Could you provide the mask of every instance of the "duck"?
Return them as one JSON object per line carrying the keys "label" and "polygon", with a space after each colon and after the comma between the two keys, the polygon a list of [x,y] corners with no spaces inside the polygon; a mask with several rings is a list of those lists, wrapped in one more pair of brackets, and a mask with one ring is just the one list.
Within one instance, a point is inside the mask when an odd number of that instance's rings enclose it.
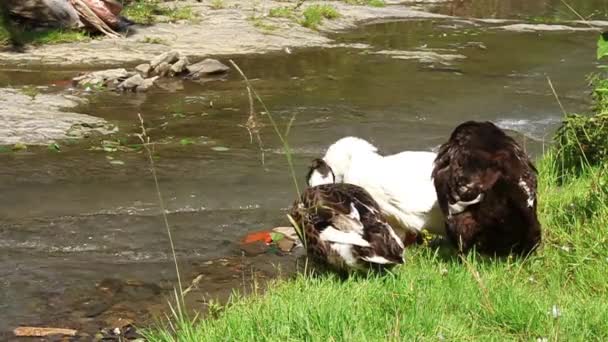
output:
{"label": "duck", "polygon": [[294,203],[289,212],[290,220],[312,260],[319,262],[340,273],[347,273],[373,270],[378,271],[383,271],[404,263],[404,244],[382,214],[377,204],[368,192],[364,189],[355,185],[342,183],[331,183],[306,188],[299,198]]}
{"label": "duck", "polygon": [[308,186],[332,183],[347,183],[356,185],[365,189],[378,204],[381,211],[404,242],[414,238],[420,240],[422,230],[436,235],[445,236],[445,220],[438,204],[435,188],[431,179],[436,153],[429,151],[405,151],[391,155],[381,155],[376,146],[361,138],[349,136],[342,138],[330,145],[323,157],[314,159],[307,177]]}
{"label": "duck", "polygon": [[448,141],[440,146],[432,173],[433,180],[441,210],[446,218],[446,231],[448,238],[460,252],[465,253],[474,247],[481,252],[497,255],[518,254],[528,254],[535,250],[541,241],[541,226],[537,217],[537,170],[529,157],[515,140],[491,122],[466,121],[457,126],[453,131]]}

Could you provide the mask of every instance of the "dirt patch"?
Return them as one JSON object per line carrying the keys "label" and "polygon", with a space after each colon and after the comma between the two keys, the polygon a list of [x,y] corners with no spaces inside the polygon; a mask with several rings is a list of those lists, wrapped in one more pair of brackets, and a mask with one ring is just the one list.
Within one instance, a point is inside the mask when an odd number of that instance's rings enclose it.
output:
{"label": "dirt patch", "polygon": [[[246,54],[283,50],[287,47],[295,48],[332,46],[333,41],[325,35],[332,31],[351,28],[363,21],[374,19],[413,18],[450,18],[446,16],[416,10],[406,5],[389,5],[379,8],[374,7],[349,5],[341,2],[321,2],[336,7],[341,16],[335,20],[324,20],[318,31],[306,28],[293,19],[285,18],[272,18],[267,15],[273,7],[295,6],[291,3],[268,0],[245,2],[238,0],[225,0],[223,9],[212,9],[209,1],[202,2],[190,1],[168,2],[167,6],[189,6],[196,15],[196,20],[178,23],[161,23],[146,27],[137,27],[127,38],[115,39],[106,38],[83,42],[45,46],[29,49],[26,53],[0,52],[0,64],[23,65],[41,64],[48,65],[91,65],[98,66],[121,65],[149,60],[154,56],[169,50],[176,50],[185,55],[195,59],[210,55],[223,55]],[[316,2],[307,2],[297,11],[301,11]]]}

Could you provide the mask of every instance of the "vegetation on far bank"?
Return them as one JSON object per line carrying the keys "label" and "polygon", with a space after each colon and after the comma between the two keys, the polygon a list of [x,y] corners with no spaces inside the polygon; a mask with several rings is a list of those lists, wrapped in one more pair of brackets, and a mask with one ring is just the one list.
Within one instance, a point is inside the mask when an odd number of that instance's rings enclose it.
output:
{"label": "vegetation on far bank", "polygon": [[584,115],[567,115],[550,148],[537,162],[539,173],[539,215],[543,228],[543,244],[537,252],[527,258],[494,259],[471,253],[462,259],[446,248],[413,247],[406,250],[406,264],[385,275],[352,276],[345,280],[330,274],[312,276],[300,274],[290,281],[278,281],[264,293],[243,298],[235,294],[230,302],[222,307],[213,306],[208,319],[192,321],[176,309],[170,325],[145,331],[149,341],[397,341],[409,340],[558,341],[608,341],[608,274],[608,153],[608,115],[608,103],[603,96],[608,93],[604,86],[608,80],[604,74],[594,81],[595,112]]}
{"label": "vegetation on far bank", "polygon": [[[6,46],[13,42],[19,45],[40,45],[66,43],[84,41],[90,40],[95,35],[88,32],[84,29],[44,28],[35,28],[23,27],[22,25],[9,23],[9,17],[5,12],[0,17],[0,46]],[[190,6],[179,6],[171,7],[162,4],[162,0],[135,0],[127,3],[121,13],[122,15],[139,24],[147,25],[159,22],[174,22],[183,20],[190,21],[195,21],[198,15]]]}

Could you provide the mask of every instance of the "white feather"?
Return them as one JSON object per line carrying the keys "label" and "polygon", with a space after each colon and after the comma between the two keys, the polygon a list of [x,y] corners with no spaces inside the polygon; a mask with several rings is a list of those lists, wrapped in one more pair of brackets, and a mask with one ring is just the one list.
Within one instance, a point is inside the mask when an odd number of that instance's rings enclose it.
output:
{"label": "white feather", "polygon": [[358,262],[357,258],[353,255],[353,246],[348,244],[333,243],[330,246],[333,251],[335,251],[346,264],[351,267],[358,267]]}
{"label": "white feather", "polygon": [[331,226],[327,226],[320,234],[320,239],[327,242],[352,245],[363,247],[370,247],[369,242],[364,239],[360,234],[354,231],[348,232],[344,232],[337,229]]}
{"label": "white feather", "polygon": [[425,228],[434,233],[445,235],[444,219],[437,202],[436,192],[431,176],[436,156],[434,152],[416,151],[408,151],[388,156],[379,155],[376,148],[365,140],[352,137],[348,137],[339,140],[329,148],[323,159],[331,167],[337,182],[351,183],[362,187],[369,192],[378,203],[383,213],[388,216],[398,225],[393,228],[417,232]]}
{"label": "white feather", "polygon": [[370,257],[362,257],[361,259],[368,262],[378,264],[394,264],[395,262],[388,260],[382,256],[374,255]]}
{"label": "white feather", "polygon": [[455,215],[461,213],[466,210],[467,207],[471,205],[479,203],[483,200],[484,196],[484,194],[480,193],[476,198],[470,201],[459,201],[455,203],[448,203],[448,210],[449,216]]}
{"label": "white feather", "polygon": [[313,171],[308,182],[309,182],[309,186],[313,187],[316,186],[326,184],[330,184],[334,183],[334,180],[332,175],[330,171],[327,176],[323,176],[318,170],[313,170]]}
{"label": "white feather", "polygon": [[519,183],[519,185],[526,194],[528,198],[527,199],[527,203],[528,207],[532,208],[534,206],[535,198],[534,200],[534,195],[531,190],[523,179],[520,178],[518,185]]}

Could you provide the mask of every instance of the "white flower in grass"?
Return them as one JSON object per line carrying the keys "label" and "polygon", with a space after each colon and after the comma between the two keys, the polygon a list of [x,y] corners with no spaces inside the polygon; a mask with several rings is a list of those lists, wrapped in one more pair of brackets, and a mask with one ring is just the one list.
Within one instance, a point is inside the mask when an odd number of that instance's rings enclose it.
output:
{"label": "white flower in grass", "polygon": [[553,305],[549,313],[553,316],[552,317],[556,319],[560,317],[561,315],[561,311],[557,305]]}
{"label": "white flower in grass", "polygon": [[547,342],[549,341],[547,337],[541,337],[537,338],[536,342]]}

